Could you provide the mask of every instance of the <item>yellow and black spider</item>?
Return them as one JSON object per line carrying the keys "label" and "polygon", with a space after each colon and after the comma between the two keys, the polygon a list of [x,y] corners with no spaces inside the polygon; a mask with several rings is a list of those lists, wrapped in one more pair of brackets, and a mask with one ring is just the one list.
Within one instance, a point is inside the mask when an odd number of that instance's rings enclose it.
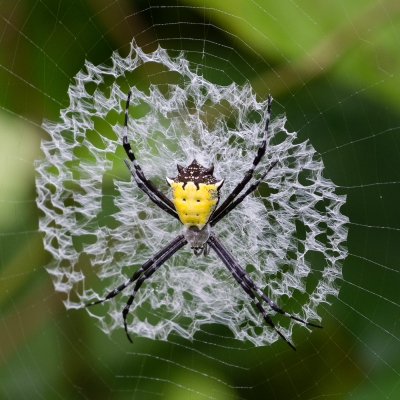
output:
{"label": "yellow and black spider", "polygon": [[211,228],[236,207],[251,193],[255,190],[272,168],[276,165],[277,161],[273,162],[269,168],[238,197],[252,177],[255,169],[266,152],[266,146],[271,108],[271,95],[268,96],[268,105],[263,139],[251,166],[242,180],[218,208],[219,192],[225,180],[219,180],[213,176],[214,166],[207,168],[203,167],[195,159],[187,168],[177,164],[178,174],[176,178],[165,178],[172,189],[172,201],[164,194],[149,180],[145,176],[133,153],[127,137],[128,115],[131,92],[127,96],[124,124],[123,145],[132,165],[125,159],[124,161],[138,186],[157,206],[181,222],[184,226],[184,231],[146,262],[134,273],[132,277],[113,290],[105,298],[85,305],[90,306],[101,303],[114,297],[132,283],[137,281],[133,291],[122,311],[125,331],[130,343],[132,341],[128,332],[126,317],[137,293],[143,282],[147,279],[175,253],[185,245],[189,243],[196,256],[209,254],[209,248],[213,249],[235,279],[252,300],[268,325],[295,350],[294,346],[277,328],[260,303],[258,296],[275,311],[301,323],[314,327],[321,328],[321,326],[310,323],[285,312],[262,292],[212,231]]}

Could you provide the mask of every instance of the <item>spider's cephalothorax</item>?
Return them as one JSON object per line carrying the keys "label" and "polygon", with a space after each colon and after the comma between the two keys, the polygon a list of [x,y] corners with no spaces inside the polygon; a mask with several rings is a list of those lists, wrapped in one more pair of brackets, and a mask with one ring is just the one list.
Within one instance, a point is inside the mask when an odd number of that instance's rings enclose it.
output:
{"label": "spider's cephalothorax", "polygon": [[160,208],[181,222],[185,227],[184,231],[147,261],[128,279],[101,299],[86,305],[90,306],[101,303],[114,297],[132,283],[137,282],[122,312],[126,335],[131,342],[126,319],[130,308],[137,293],[143,282],[147,279],[176,252],[188,243],[196,255],[208,255],[208,247],[213,249],[237,282],[251,299],[269,326],[295,350],[294,346],[277,328],[274,323],[261,304],[260,299],[266,303],[272,310],[304,324],[315,327],[321,328],[321,326],[307,322],[293,315],[287,313],[269,298],[263,292],[252,280],[214,233],[210,229],[241,203],[248,195],[254,191],[265,177],[278,162],[273,162],[267,170],[242,193],[248,182],[252,179],[254,171],[266,152],[267,135],[270,118],[271,102],[271,95],[268,96],[268,106],[263,139],[251,166],[243,178],[226,198],[222,204],[217,207],[219,200],[219,190],[223,184],[223,180],[217,180],[213,175],[214,167],[206,168],[202,166],[195,160],[186,168],[178,165],[178,177],[166,179],[172,189],[173,200],[172,201],[149,180],[145,176],[133,153],[127,137],[128,114],[131,91],[129,92],[126,104],[124,128],[123,145],[130,161],[124,160],[131,174],[139,188]]}

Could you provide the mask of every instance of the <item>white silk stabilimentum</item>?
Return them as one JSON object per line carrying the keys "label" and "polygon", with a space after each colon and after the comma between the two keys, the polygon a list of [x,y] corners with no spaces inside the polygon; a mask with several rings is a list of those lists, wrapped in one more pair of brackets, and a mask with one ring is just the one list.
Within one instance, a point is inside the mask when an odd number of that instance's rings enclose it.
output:
{"label": "white silk stabilimentum", "polygon": [[[46,249],[53,257],[47,268],[57,291],[65,293],[65,307],[78,308],[99,299],[126,280],[149,258],[182,231],[182,225],[156,206],[138,189],[123,161],[122,136],[125,101],[130,87],[132,91],[128,137],[135,155],[145,174],[167,195],[171,196],[165,177],[177,176],[176,164],[189,165],[194,158],[205,167],[215,165],[215,178],[226,180],[220,194],[222,202],[250,168],[263,135],[268,99],[259,103],[249,84],[222,86],[214,84],[198,74],[182,54],[173,59],[161,48],[147,55],[132,42],[131,53],[125,58],[114,53],[110,64],[98,66],[87,63],[69,88],[70,106],[61,111],[61,122],[44,122],[44,128],[52,138],[42,142],[44,158],[36,162],[37,178],[37,204],[41,211],[40,226]],[[335,184],[323,177],[323,163],[309,142],[298,142],[296,132],[287,132],[284,116],[273,120],[270,125],[266,154],[256,170],[256,179],[275,160],[279,161],[256,192],[246,198],[241,205],[220,221],[213,230],[258,286],[284,310],[306,320],[323,323],[317,313],[319,303],[328,302],[327,295],[338,296],[336,280],[341,277],[341,264],[346,256],[347,218],[340,211],[346,196],[335,194]],[[222,324],[228,326],[235,338],[262,345],[274,342],[278,337],[265,322],[246,294],[231,276],[213,251],[206,257],[196,257],[186,245],[142,285],[127,317],[130,334],[166,340],[171,331],[191,340],[203,324]],[[122,310],[134,286],[130,286],[113,299],[86,310],[96,318],[101,329],[108,333],[116,329],[123,331]],[[290,341],[294,322],[274,313],[266,306],[278,328]]]}

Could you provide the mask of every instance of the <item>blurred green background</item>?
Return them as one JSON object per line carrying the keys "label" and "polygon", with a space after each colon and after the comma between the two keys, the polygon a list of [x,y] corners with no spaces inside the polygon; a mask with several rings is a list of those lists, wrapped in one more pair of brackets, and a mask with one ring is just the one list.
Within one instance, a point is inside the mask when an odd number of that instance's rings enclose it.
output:
{"label": "blurred green background", "polygon": [[[397,0],[369,1],[279,2],[268,0],[166,0],[65,0],[0,1],[0,355],[0,399],[11,399],[133,399],[269,398],[274,399],[400,399],[400,297],[399,293],[400,217],[400,4]],[[107,337],[84,310],[64,310],[63,295],[56,293],[45,267],[51,256],[44,250],[38,223],[39,214],[36,205],[34,160],[41,157],[40,141],[49,137],[41,128],[43,119],[57,121],[61,110],[68,105],[68,87],[87,59],[95,64],[107,63],[114,50],[126,56],[132,37],[148,52],[160,45],[175,55],[183,49],[192,63],[204,68],[210,81],[221,84],[250,82],[261,99],[272,92],[275,115],[287,114],[289,129],[298,131],[300,138],[308,138],[324,160],[327,176],[339,187],[338,192],[347,194],[346,214],[349,218],[348,257],[344,263],[340,294],[320,310],[324,330],[310,333],[303,329],[295,330],[296,354],[280,341],[263,349],[226,339],[228,333],[218,326],[210,327],[211,334],[198,334],[192,343],[175,336],[164,342],[136,338],[133,346],[127,342],[122,329]]]}

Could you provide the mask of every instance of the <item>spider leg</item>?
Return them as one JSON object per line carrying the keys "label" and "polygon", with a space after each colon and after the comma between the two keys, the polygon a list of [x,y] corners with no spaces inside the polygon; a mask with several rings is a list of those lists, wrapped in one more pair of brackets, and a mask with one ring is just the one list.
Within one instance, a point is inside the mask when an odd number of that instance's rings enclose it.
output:
{"label": "spider leg", "polygon": [[[133,343],[130,337],[128,330],[126,319],[127,315],[137,293],[144,281],[156,272],[173,254],[187,243],[187,241],[182,234],[177,237],[181,239],[172,247],[154,262],[151,267],[146,270],[143,274],[137,281],[133,291],[126,304],[123,310],[122,315],[123,313],[124,326],[127,337],[130,342]],[[164,248],[161,252],[166,249]]]}
{"label": "spider leg", "polygon": [[[119,286],[107,294],[104,298],[97,301],[86,304],[85,307],[87,307],[102,303],[114,297],[122,291],[128,286],[139,278],[141,279],[150,268],[155,264],[159,267],[178,250],[186,244],[187,242],[183,235],[179,235],[173,240],[169,243],[152,257],[148,260],[133,274],[131,278],[127,280]],[[125,329],[129,340],[131,341],[127,331],[126,324],[126,314],[128,313],[129,307],[133,300],[128,305],[130,298],[128,302],[123,311]]]}
{"label": "spider leg", "polygon": [[139,180],[134,171],[129,163],[125,158],[124,161],[134,179],[135,179],[137,185],[143,192],[147,194],[150,199],[151,200],[163,210],[172,216],[180,221],[178,214],[173,210],[171,209],[156,197],[143,183]]}
{"label": "spider leg", "polygon": [[[242,282],[245,284],[248,289],[254,295],[253,291],[257,293],[260,297],[263,300],[275,311],[287,317],[309,326],[320,328],[322,328],[322,326],[307,322],[282,310],[279,306],[266,296],[262,291],[251,279],[245,271],[229,252],[217,237],[212,233],[208,242],[208,243],[214,250],[231,272],[234,277],[241,285],[244,289]],[[262,309],[261,305],[257,305],[258,299],[254,300],[252,296],[245,290],[251,297],[262,314],[267,323],[293,348],[295,347],[275,328],[276,327],[271,325],[272,319],[268,316],[268,321],[261,310]]]}
{"label": "spider leg", "polygon": [[214,226],[217,223],[225,216],[229,213],[235,208],[251,193],[256,190],[256,189],[261,182],[265,177],[272,169],[278,162],[279,161],[274,161],[265,173],[246,190],[244,194],[243,194],[238,198],[234,201],[233,201],[224,209],[216,216],[211,217],[210,226]]}
{"label": "spider leg", "polygon": [[[175,207],[172,201],[163,193],[149,180],[145,176],[142,169],[137,161],[133,152],[127,136],[129,108],[130,98],[133,91],[129,90],[128,95],[126,102],[126,105],[124,121],[123,146],[126,153],[135,168],[137,175],[147,188],[151,192],[159,199],[164,203],[173,211],[175,211]],[[160,206],[160,204],[156,204]]]}
{"label": "spider leg", "polygon": [[304,324],[313,327],[322,328],[322,326],[307,322],[293,315],[288,313],[283,310],[275,303],[263,293],[261,289],[255,284],[246,272],[228,251],[218,238],[214,234],[215,241],[219,244],[217,244],[222,250],[226,252],[226,255],[235,269],[240,278],[253,290],[275,311],[287,317]]}
{"label": "spider leg", "polygon": [[211,248],[215,251],[221,260],[225,265],[235,279],[241,286],[243,290],[247,293],[254,303],[266,322],[293,350],[297,350],[292,343],[280,332],[262,306],[257,298],[254,294],[252,290],[244,279],[239,275],[235,265],[233,265],[237,263],[215,235],[211,234],[210,238],[207,242]]}
{"label": "spider leg", "polygon": [[268,103],[267,110],[266,123],[264,131],[264,136],[260,146],[255,157],[253,161],[252,167],[249,169],[244,177],[225,200],[215,211],[213,215],[213,219],[216,219],[243,189],[252,177],[255,169],[264,155],[266,151],[266,144],[271,112],[271,102],[272,98],[271,95],[268,95]]}

